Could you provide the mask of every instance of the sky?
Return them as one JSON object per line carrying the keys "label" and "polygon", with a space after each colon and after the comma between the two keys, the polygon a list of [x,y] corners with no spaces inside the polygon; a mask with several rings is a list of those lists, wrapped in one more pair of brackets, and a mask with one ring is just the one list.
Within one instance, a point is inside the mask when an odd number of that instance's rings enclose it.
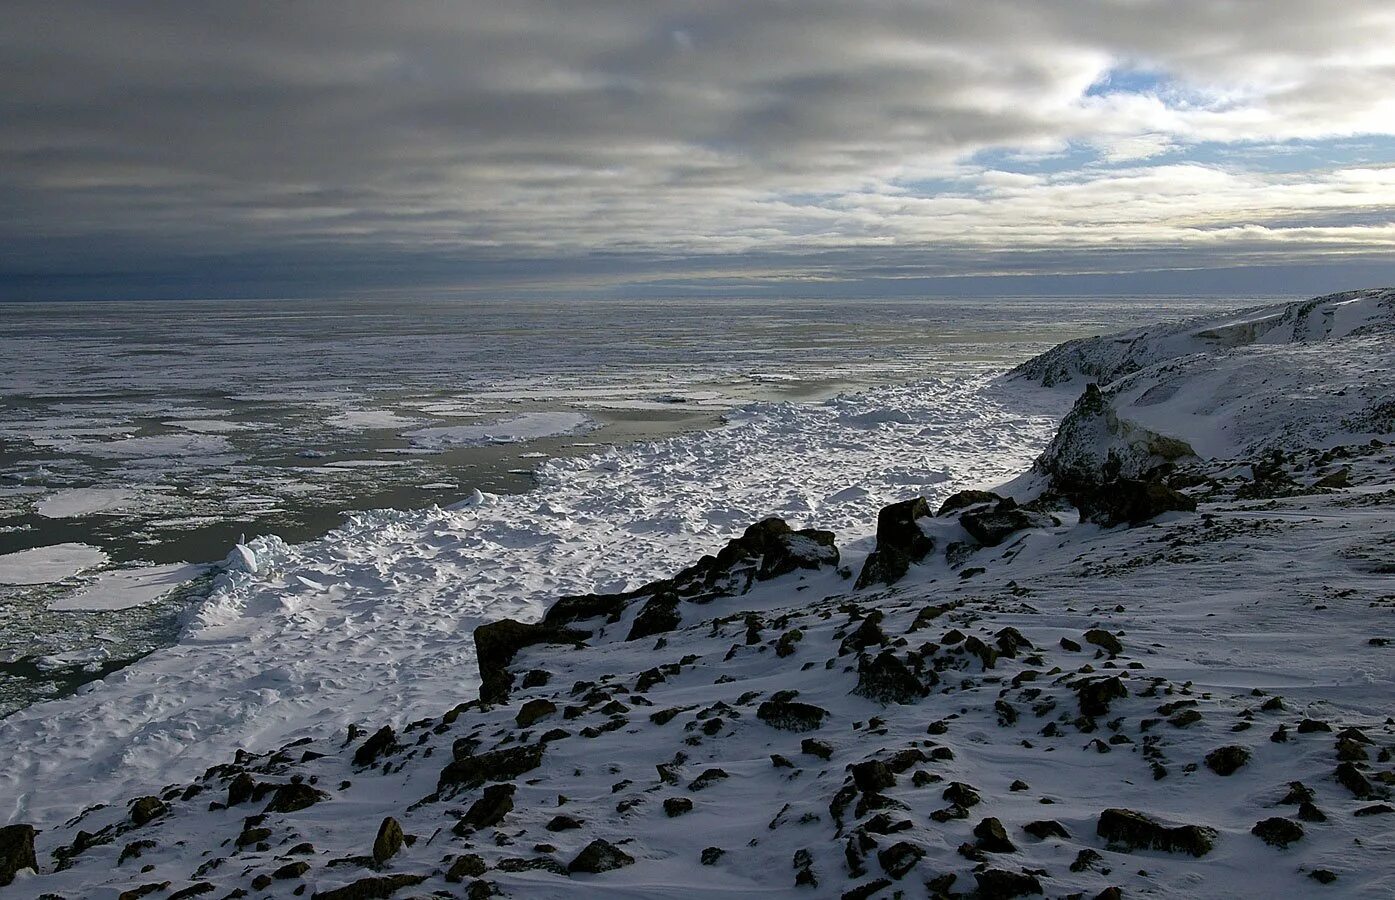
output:
{"label": "sky", "polygon": [[409,296],[897,296],[1082,293],[1305,294],[1395,283],[1395,7],[1391,0],[795,0],[392,2],[341,0],[247,0],[235,3],[6,0],[0,51],[0,299]]}

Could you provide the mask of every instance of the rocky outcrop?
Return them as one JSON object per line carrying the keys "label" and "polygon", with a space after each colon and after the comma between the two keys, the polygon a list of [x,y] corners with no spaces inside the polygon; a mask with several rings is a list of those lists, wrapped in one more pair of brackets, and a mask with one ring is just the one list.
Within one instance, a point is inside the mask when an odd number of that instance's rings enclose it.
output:
{"label": "rocky outcrop", "polygon": [[1095,384],[1090,384],[1063,420],[1051,442],[1036,463],[1038,469],[1048,475],[1054,488],[1068,497],[1093,486],[1125,479],[1145,479],[1161,467],[1196,458],[1195,450],[1185,441],[1159,433],[1120,417],[1111,402],[1111,396]]}
{"label": "rocky outcrop", "polygon": [[36,830],[31,826],[24,823],[0,827],[0,887],[8,885],[12,882],[19,871],[26,869],[38,870],[34,844]]}
{"label": "rocky outcrop", "polygon": [[514,678],[508,668],[519,649],[539,644],[560,644],[581,645],[590,636],[589,632],[543,624],[527,624],[508,619],[504,619],[477,627],[473,634],[481,680],[480,699],[486,703],[498,703],[507,701]]}
{"label": "rocky outcrop", "polygon": [[1112,808],[1104,810],[1098,819],[1097,834],[1106,840],[1112,848],[1124,850],[1148,849],[1189,854],[1201,858],[1212,850],[1219,835],[1215,829],[1197,825],[1168,826],[1142,813],[1133,810]]}
{"label": "rocky outcrop", "polygon": [[891,585],[903,578],[912,564],[920,562],[934,550],[934,542],[920,528],[917,520],[931,516],[928,505],[922,496],[885,506],[878,513],[875,548],[866,560],[856,583],[858,590],[877,584]]}
{"label": "rocky outcrop", "polygon": [[988,547],[998,546],[1019,531],[1036,528],[1049,528],[1056,524],[1050,516],[1021,507],[1011,498],[1003,498],[991,507],[971,510],[962,514],[959,520],[964,529],[982,545]]}
{"label": "rocky outcrop", "polygon": [[1070,486],[1069,500],[1079,509],[1082,520],[1108,527],[1112,527],[1122,524],[1139,525],[1167,512],[1194,512],[1198,506],[1194,499],[1168,486],[1159,479],[1118,478],[1111,481],[1092,483],[1077,481]]}

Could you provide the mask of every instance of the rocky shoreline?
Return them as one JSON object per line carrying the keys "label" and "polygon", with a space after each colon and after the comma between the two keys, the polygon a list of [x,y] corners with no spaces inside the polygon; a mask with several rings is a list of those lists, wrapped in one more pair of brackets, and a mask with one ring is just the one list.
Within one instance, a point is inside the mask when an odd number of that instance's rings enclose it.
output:
{"label": "rocky shoreline", "polygon": [[[1223,328],[1206,322],[1063,346],[1010,376],[1054,385],[1082,381],[1082,395],[1031,472],[1002,487],[956,493],[934,510],[919,496],[883,508],[870,552],[848,554],[833,533],[766,518],[695,564],[629,592],[561,597],[538,622],[499,621],[475,629],[480,696],[399,729],[376,724],[258,754],[239,750],[192,782],[164,786],[123,806],[96,806],[41,834],[21,823],[0,829],[0,889],[6,897],[186,897],[632,896],[1049,897],[1379,895],[1395,870],[1390,853],[1395,722],[1390,716],[1395,460],[1383,415],[1395,393],[1361,374],[1395,331],[1395,291],[1325,297]],[[1258,365],[1269,379],[1301,369],[1318,343],[1328,377],[1323,400],[1279,397],[1280,419],[1247,413],[1219,455],[1215,411],[1265,398],[1231,388]],[[1204,403],[1206,413],[1155,418],[1176,397]],[[1317,328],[1351,317],[1354,302],[1365,317],[1353,328]]]}

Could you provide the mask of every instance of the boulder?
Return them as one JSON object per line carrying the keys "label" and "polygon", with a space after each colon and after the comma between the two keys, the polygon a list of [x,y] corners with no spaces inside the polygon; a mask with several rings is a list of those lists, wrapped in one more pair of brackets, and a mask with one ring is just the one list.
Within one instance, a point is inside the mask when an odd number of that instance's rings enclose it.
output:
{"label": "boulder", "polygon": [[0,827],[0,887],[9,885],[20,870],[31,869],[37,872],[38,868],[34,845],[36,829],[26,823]]}
{"label": "boulder", "polygon": [[929,517],[930,511],[923,496],[885,506],[879,512],[878,517],[875,548],[866,560],[856,583],[856,588],[861,589],[877,584],[893,585],[906,574],[911,564],[920,562],[934,550],[934,542],[920,528],[917,520]]}
{"label": "boulder", "polygon": [[1272,817],[1260,821],[1251,829],[1251,833],[1259,837],[1268,845],[1284,848],[1304,837],[1304,830],[1299,824],[1283,817]]}
{"label": "boulder", "polygon": [[506,784],[493,784],[486,787],[481,798],[475,801],[460,820],[459,825],[477,829],[492,827],[500,823],[506,815],[514,809],[513,797],[516,791],[516,785]]}
{"label": "boulder", "polygon": [[1214,828],[1196,825],[1168,826],[1140,812],[1126,809],[1112,808],[1102,811],[1097,824],[1097,834],[1108,842],[1111,848],[1123,850],[1149,849],[1171,852],[1187,853],[1200,858],[1212,850],[1219,835]]}
{"label": "boulder", "polygon": [[327,891],[317,892],[312,895],[312,900],[380,900],[391,897],[395,892],[403,888],[417,885],[427,880],[427,876],[401,873],[390,875],[363,878],[345,886]]}
{"label": "boulder", "polygon": [[291,783],[278,786],[263,812],[272,813],[291,813],[305,809],[324,799],[328,799],[329,795],[304,783]]}
{"label": "boulder", "polygon": [[1196,512],[1197,501],[1156,479],[1120,478],[1093,484],[1081,482],[1068,497],[1079,510],[1082,520],[1106,527],[1113,527],[1121,524],[1140,525],[1166,512]]}
{"label": "boulder", "polygon": [[400,851],[405,841],[405,836],[400,825],[396,819],[390,816],[382,820],[373,844],[372,855],[374,863],[380,866]]}
{"label": "boulder", "polygon": [[438,792],[449,790],[469,790],[480,786],[489,781],[511,781],[524,773],[535,769],[541,764],[544,752],[542,743],[499,749],[476,755],[465,753],[455,759],[442,770],[438,782]]}
{"label": "boulder", "polygon": [[1206,766],[1219,776],[1229,776],[1249,762],[1251,755],[1249,750],[1240,746],[1232,745],[1215,749],[1206,755],[1205,760]]}
{"label": "boulder", "polygon": [[567,866],[567,871],[572,874],[579,873],[598,874],[634,864],[635,859],[604,839],[596,839],[589,843]]}
{"label": "boulder", "polygon": [[541,698],[535,698],[524,703],[515,717],[516,724],[521,728],[528,728],[541,719],[557,712],[557,705],[549,700]]}
{"label": "boulder", "polygon": [[860,657],[858,669],[858,682],[852,693],[885,705],[890,703],[907,704],[918,702],[928,694],[929,690],[921,681],[895,654],[888,650],[879,654],[874,658]]}
{"label": "boulder", "polygon": [[982,545],[988,547],[998,546],[1013,534],[1026,529],[1051,527],[1056,523],[1048,516],[1019,507],[1012,498],[1005,498],[992,507],[980,510],[971,510],[962,514],[959,520],[964,529]]}
{"label": "boulder", "polygon": [[957,511],[980,505],[995,504],[1004,499],[999,495],[990,491],[976,490],[963,490],[952,495],[943,502],[936,514],[937,517],[942,517]]}
{"label": "boulder", "polygon": [[978,886],[977,896],[994,900],[999,900],[1044,893],[1040,882],[1033,874],[1025,872],[1014,872],[996,869],[989,869],[973,874]]}
{"label": "boulder", "polygon": [[383,726],[359,747],[354,754],[353,761],[355,766],[363,767],[370,765],[383,755],[390,752],[397,747],[397,741],[394,729],[390,726]]}
{"label": "boulder", "polygon": [[481,680],[480,699],[486,703],[506,702],[512,687],[513,675],[507,669],[517,652],[526,647],[538,644],[569,644],[578,647],[591,635],[587,632],[542,624],[527,624],[508,619],[504,619],[475,628],[473,635]]}
{"label": "boulder", "polygon": [[156,796],[140,797],[131,804],[130,815],[132,824],[138,827],[144,825],[165,814],[169,811],[169,807]]}
{"label": "boulder", "polygon": [[825,718],[829,715],[828,711],[813,705],[790,700],[772,699],[761,703],[757,710],[757,718],[774,728],[797,732],[816,730],[821,727]]}

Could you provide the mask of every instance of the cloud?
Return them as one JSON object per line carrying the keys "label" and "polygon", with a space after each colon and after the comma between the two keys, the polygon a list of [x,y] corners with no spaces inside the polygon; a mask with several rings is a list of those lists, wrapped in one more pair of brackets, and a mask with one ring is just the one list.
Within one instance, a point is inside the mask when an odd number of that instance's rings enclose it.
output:
{"label": "cloud", "polygon": [[[1067,0],[954,2],[695,0],[691,2],[401,2],[305,0],[220,5],[15,1],[0,39],[0,204],[0,293],[19,294],[57,279],[70,290],[160,283],[161,273],[205,271],[202,289],[217,292],[224,277],[246,284],[255,263],[331,289],[452,284],[478,289],[480,278],[547,280],[590,279],[585,259],[629,260],[606,277],[644,283],[700,258],[693,271],[723,272],[721,260],[808,259],[811,253],[871,273],[870,253],[918,254],[925,271],[965,274],[994,270],[1005,253],[1031,257],[1042,272],[1135,263],[1145,253],[1190,266],[1222,265],[1281,246],[1292,260],[1387,251],[1395,136],[1395,9],[1388,1],[1217,3],[1206,0]],[[1255,147],[1305,143],[1319,159],[1299,172],[1265,173]],[[1360,166],[1320,161],[1325,149],[1355,138],[1374,143],[1376,159]],[[1061,159],[1070,166],[1041,176],[1010,158]],[[974,161],[998,152],[996,168]]]}

